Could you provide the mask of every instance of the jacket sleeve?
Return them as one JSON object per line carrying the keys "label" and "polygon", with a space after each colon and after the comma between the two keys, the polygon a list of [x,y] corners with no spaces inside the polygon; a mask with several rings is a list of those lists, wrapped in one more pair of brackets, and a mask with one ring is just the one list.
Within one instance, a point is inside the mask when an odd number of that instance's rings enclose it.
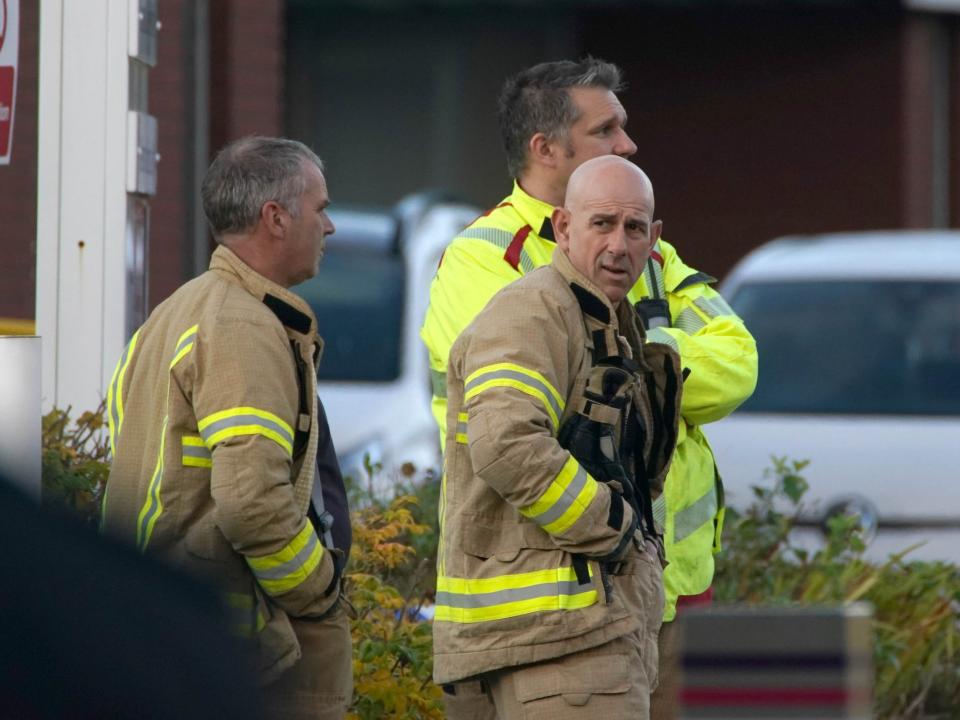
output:
{"label": "jacket sleeve", "polygon": [[212,456],[210,491],[215,505],[214,522],[236,552],[242,554],[259,586],[285,611],[294,616],[316,615],[326,610],[335,570],[330,553],[324,549],[312,526],[294,500],[291,478],[293,442],[299,405],[296,372],[292,352],[284,332],[275,325],[247,320],[222,320],[212,329],[200,328],[192,402],[200,435]]}
{"label": "jacket sleeve", "polygon": [[[490,243],[475,238],[456,238],[446,250],[431,285],[429,304],[420,335],[428,350],[431,372],[444,380],[451,347],[456,339],[498,291],[522,275],[503,260],[503,251]],[[432,404],[434,416],[439,426],[442,448],[445,437],[446,398],[443,388],[439,391],[435,382]]]}
{"label": "jacket sleeve", "polygon": [[655,328],[647,332],[648,341],[668,344],[679,353],[682,367],[690,372],[683,385],[681,412],[687,424],[700,425],[720,420],[734,410],[753,393],[757,380],[758,359],[755,341],[743,323],[726,302],[697,272],[683,265],[673,248],[661,240],[664,259],[664,276],[667,281],[667,296],[670,308],[672,326],[668,328]]}
{"label": "jacket sleeve", "polygon": [[537,523],[560,549],[599,557],[614,552],[633,522],[632,509],[612,494],[608,486],[595,480],[557,441],[558,427],[573,380],[570,369],[579,366],[570,345],[571,329],[563,325],[562,310],[537,301],[528,294],[507,288],[496,296],[468,330],[451,359],[452,372],[463,379],[469,451],[473,473],[525,517]]}

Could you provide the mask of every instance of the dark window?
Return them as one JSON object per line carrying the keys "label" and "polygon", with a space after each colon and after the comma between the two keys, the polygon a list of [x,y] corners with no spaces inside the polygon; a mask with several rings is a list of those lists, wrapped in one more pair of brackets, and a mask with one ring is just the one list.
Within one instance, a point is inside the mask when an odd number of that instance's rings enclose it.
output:
{"label": "dark window", "polygon": [[738,289],[731,303],[758,342],[759,376],[756,392],[741,408],[747,412],[858,414],[960,415],[960,283],[941,281],[853,281],[749,283]]}
{"label": "dark window", "polygon": [[401,330],[404,305],[404,270],[402,258],[399,254],[371,247],[333,245],[328,246],[318,276],[292,289],[310,304],[318,320],[319,331],[325,342],[319,374],[320,381],[392,381],[400,375]]}

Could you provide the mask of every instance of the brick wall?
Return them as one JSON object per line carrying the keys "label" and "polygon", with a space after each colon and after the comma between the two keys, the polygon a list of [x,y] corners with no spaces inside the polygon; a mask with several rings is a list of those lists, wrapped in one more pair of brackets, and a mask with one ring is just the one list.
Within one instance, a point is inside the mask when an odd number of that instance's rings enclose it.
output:
{"label": "brick wall", "polygon": [[39,34],[38,2],[21,2],[18,72],[11,163],[0,167],[0,317],[33,318],[35,305],[37,138],[37,120],[38,46]]}

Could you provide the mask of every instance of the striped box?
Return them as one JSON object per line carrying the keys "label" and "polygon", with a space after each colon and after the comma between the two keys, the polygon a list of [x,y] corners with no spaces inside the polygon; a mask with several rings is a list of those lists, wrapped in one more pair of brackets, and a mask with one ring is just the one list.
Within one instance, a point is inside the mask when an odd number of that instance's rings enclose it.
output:
{"label": "striped box", "polygon": [[844,607],[814,607],[798,608],[727,606],[688,610],[680,616],[682,680],[680,693],[681,719],[799,718],[810,720],[824,718],[870,719],[872,704],[872,611],[868,605],[860,603]]}

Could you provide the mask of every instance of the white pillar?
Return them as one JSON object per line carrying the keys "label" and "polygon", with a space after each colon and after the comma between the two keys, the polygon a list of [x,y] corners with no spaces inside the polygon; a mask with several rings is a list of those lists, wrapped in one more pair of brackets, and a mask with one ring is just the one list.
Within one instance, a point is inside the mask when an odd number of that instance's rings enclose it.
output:
{"label": "white pillar", "polygon": [[40,374],[41,340],[37,336],[0,336],[0,396],[3,400],[4,411],[0,415],[0,476],[13,483],[39,501],[41,485],[41,441]]}
{"label": "white pillar", "polygon": [[145,196],[155,190],[156,123],[146,112],[146,66],[156,62],[156,0],[44,0],[40,5],[40,46],[37,239],[37,330],[43,341],[42,378],[43,407],[72,407],[75,413],[95,409],[105,394],[114,365],[132,329],[141,321],[145,305],[145,269],[147,222]]}

